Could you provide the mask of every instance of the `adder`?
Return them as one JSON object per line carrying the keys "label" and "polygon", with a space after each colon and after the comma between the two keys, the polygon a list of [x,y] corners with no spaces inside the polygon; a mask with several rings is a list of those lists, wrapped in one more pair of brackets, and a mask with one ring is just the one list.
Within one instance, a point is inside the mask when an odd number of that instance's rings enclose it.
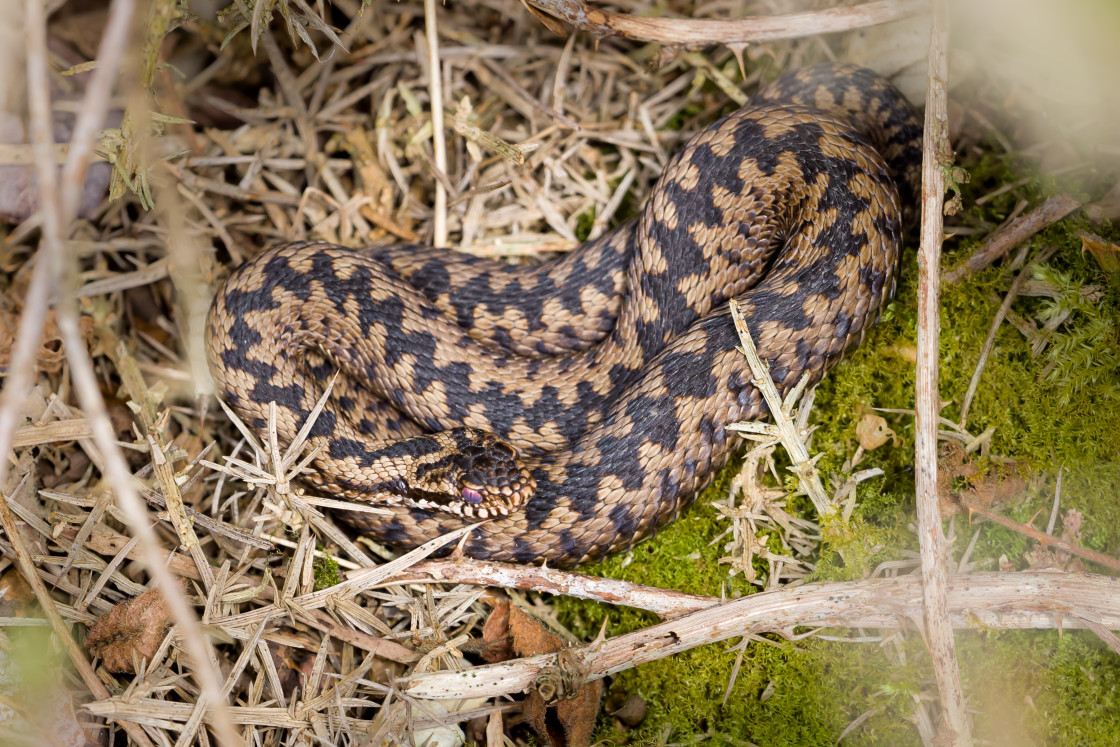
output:
{"label": "adder", "polygon": [[920,120],[899,92],[868,69],[825,64],[785,75],[756,95],[750,104],[695,134],[667,166],[636,219],[550,263],[518,267],[412,244],[356,250],[323,243],[293,243],[267,250],[234,271],[218,291],[207,319],[207,355],[219,392],[251,427],[263,433],[274,401],[279,438],[291,443],[333,379],[327,403],[309,430],[309,447],[319,450],[305,479],[318,491],[390,509],[390,517],[343,511],[344,518],[374,539],[404,549],[477,521],[464,546],[470,557],[559,566],[579,565],[630,547],[677,516],[733,454],[737,438],[727,425],[769,415],[740,351],[726,301],[737,298],[759,350],[780,390],[793,387],[806,373],[814,383],[866,334],[894,290],[903,221],[916,201],[921,135]]}

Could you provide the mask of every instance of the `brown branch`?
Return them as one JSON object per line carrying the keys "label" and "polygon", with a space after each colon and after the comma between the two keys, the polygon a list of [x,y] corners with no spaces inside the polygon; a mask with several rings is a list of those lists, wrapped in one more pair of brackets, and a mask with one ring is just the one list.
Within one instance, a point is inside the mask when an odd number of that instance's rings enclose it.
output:
{"label": "brown branch", "polygon": [[985,268],[1020,244],[1048,226],[1062,219],[1081,206],[1080,202],[1067,195],[1058,195],[1049,199],[1033,210],[1018,217],[992,235],[985,244],[970,256],[963,265],[944,273],[944,281],[950,284],[958,282],[968,275]]}
{"label": "brown branch", "polygon": [[738,45],[840,32],[881,24],[906,18],[917,14],[927,8],[924,0],[880,0],[853,6],[775,16],[762,16],[743,19],[704,19],[652,18],[611,12],[592,7],[577,0],[523,0],[530,6],[601,38],[616,35],[635,40],[669,45],[706,46],[715,44]]}
{"label": "brown branch", "polygon": [[[758,593],[711,607],[637,631],[566,651],[566,657],[578,661],[590,681],[690,649],[744,635],[771,632],[789,633],[801,626],[901,628],[922,605],[922,585],[917,575],[849,582],[813,584]],[[949,618],[956,627],[975,630],[979,626],[999,629],[1081,627],[1084,619],[1110,630],[1120,629],[1120,579],[1085,573],[1026,572],[1022,573],[979,573],[953,576],[949,581]],[[533,685],[544,667],[558,663],[556,653],[474,668],[461,672],[448,671],[415,675],[397,682],[407,696],[430,699],[492,697],[524,691]]]}
{"label": "brown branch", "polygon": [[946,544],[942,529],[937,487],[937,439],[940,405],[938,378],[938,344],[940,329],[939,289],[945,182],[944,168],[951,158],[947,115],[948,35],[946,0],[934,0],[928,67],[922,174],[921,229],[919,256],[918,297],[919,312],[917,333],[915,453],[916,507],[920,552],[925,634],[939,690],[943,714],[942,728],[949,743],[963,746],[972,744],[970,725],[966,709],[950,619],[947,585]]}
{"label": "brown branch", "polygon": [[962,505],[970,511],[1031,538],[1042,544],[1049,544],[1061,550],[1109,568],[1114,571],[1120,572],[1120,560],[1083,547],[1037,529],[1029,523],[1020,523],[999,514],[974,501],[961,496],[959,499]]}

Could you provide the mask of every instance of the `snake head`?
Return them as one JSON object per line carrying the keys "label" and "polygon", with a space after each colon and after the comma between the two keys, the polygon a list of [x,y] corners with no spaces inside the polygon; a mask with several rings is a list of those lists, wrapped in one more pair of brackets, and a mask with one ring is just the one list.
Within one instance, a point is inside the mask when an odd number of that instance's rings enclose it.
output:
{"label": "snake head", "polygon": [[446,512],[467,518],[490,518],[509,515],[523,507],[534,493],[536,484],[528,468],[520,459],[515,448],[490,432],[468,427],[458,427],[427,436],[440,445],[440,451],[416,466],[414,478],[410,482],[412,495],[405,501],[419,508]]}

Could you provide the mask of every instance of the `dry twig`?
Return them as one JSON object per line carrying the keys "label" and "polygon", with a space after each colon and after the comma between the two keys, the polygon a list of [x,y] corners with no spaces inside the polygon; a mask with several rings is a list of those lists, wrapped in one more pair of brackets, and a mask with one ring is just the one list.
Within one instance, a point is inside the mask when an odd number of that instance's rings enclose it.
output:
{"label": "dry twig", "polygon": [[947,9],[944,0],[934,0],[927,86],[922,173],[921,238],[919,253],[915,449],[916,503],[922,575],[924,626],[940,694],[947,739],[954,745],[971,745],[971,729],[966,709],[949,614],[946,543],[942,530],[937,484],[937,441],[940,405],[938,382],[938,344],[940,333],[939,282],[945,184],[944,170],[951,159],[947,112],[948,40]]}
{"label": "dry twig", "polygon": [[416,563],[400,574],[385,579],[385,583],[403,584],[420,582],[429,583],[450,582],[526,590],[593,600],[651,611],[663,617],[673,617],[720,603],[718,598],[690,594],[612,579],[595,577],[556,569],[460,559],[456,560],[429,560]]}
{"label": "dry twig", "polygon": [[692,19],[656,18],[605,11],[575,0],[525,0],[529,5],[598,37],[617,35],[634,40],[670,45],[701,46],[720,44],[732,46],[846,31],[895,21],[918,14],[926,5],[922,0],[878,0],[859,5],[775,16],[761,16],[745,19]]}
{"label": "dry twig", "polygon": [[1080,202],[1067,195],[1058,195],[1048,199],[1041,205],[1030,212],[1017,217],[994,234],[962,265],[944,273],[944,282],[952,284],[988,266],[1043,229],[1065,217],[1081,206]]}
{"label": "dry twig", "polygon": [[808,377],[803,377],[794,388],[787,392],[784,402],[769,374],[769,365],[760,358],[735,299],[730,302],[731,313],[742,345],[741,349],[746,357],[753,376],[753,382],[763,395],[771,414],[774,424],[752,423],[742,423],[731,426],[732,430],[781,440],[793,463],[790,469],[797,475],[801,487],[811,499],[821,519],[836,515],[837,509],[825,491],[816,467],[792,418],[793,408],[804,392],[808,382]]}
{"label": "dry twig", "polygon": [[[106,473],[135,533],[140,537],[151,572],[164,591],[169,606],[182,629],[187,648],[195,660],[197,673],[204,692],[216,697],[220,690],[197,620],[174,583],[172,574],[159,563],[158,541],[152,531],[144,508],[131,482],[131,475],[118,447],[79,326],[75,295],[65,292],[61,281],[68,263],[63,244],[84,177],[83,150],[88,158],[88,143],[72,144],[70,157],[78,164],[71,174],[78,182],[65,184],[59,192],[50,145],[49,83],[46,68],[46,24],[41,4],[32,0],[28,5],[28,74],[40,202],[43,217],[40,270],[47,276],[42,289],[43,299],[28,299],[45,303],[51,289],[62,291],[58,300],[58,321],[76,391],[90,423],[93,435],[106,461]],[[116,40],[123,47],[123,35],[131,18],[132,4],[118,0],[116,10],[102,44]],[[91,89],[83,105],[90,108],[89,118],[100,122],[107,110],[109,83],[102,89]],[[216,729],[225,744],[234,744],[236,740],[231,724],[223,715],[226,707],[220,698],[212,697]],[[120,59],[120,49],[114,49],[107,58],[107,64],[115,65]],[[27,333],[37,341],[38,331],[22,328],[21,333]],[[10,442],[9,430],[1,428],[4,432],[4,441]],[[6,453],[8,443],[0,443]],[[104,98],[90,99],[100,93]]]}
{"label": "dry twig", "polygon": [[[977,363],[962,401],[959,425],[962,430],[967,426],[967,416],[989,356],[994,348],[996,335],[1008,313],[1024,282],[1030,277],[1032,264],[1045,262],[1052,254],[1054,249],[1045,250],[1031,264],[1024,268],[1016,275],[991,324]],[[1025,259],[1028,248],[1024,248],[1016,259],[1016,264]]]}
{"label": "dry twig", "polygon": [[1025,535],[1044,545],[1051,545],[1061,550],[1109,568],[1114,571],[1120,573],[1120,560],[1081,546],[1037,529],[1032,524],[1018,522],[1003,516],[979,503],[961,495],[959,499],[964,507],[968,509],[970,513],[975,513],[1003,526]]}
{"label": "dry twig", "polygon": [[[447,157],[444,130],[444,120],[441,65],[439,56],[438,27],[435,0],[425,0],[425,34],[427,43],[428,61],[430,110],[435,167],[440,175],[447,174]],[[433,245],[437,247],[447,247],[447,190],[442,181],[437,179],[435,186],[433,232]]]}
{"label": "dry twig", "polygon": [[[583,666],[587,679],[597,679],[695,647],[745,635],[774,631],[790,637],[797,627],[843,627],[892,628],[904,626],[922,606],[923,585],[917,575],[838,583],[809,584],[795,588],[762,592],[724,603],[596,644],[568,650]],[[1083,617],[1109,629],[1120,629],[1120,580],[1097,575],[1044,572],[960,574],[949,578],[947,610],[950,622],[958,628],[990,627],[1072,627]],[[521,692],[531,686],[542,669],[557,662],[554,654],[477,667],[466,672],[442,672],[413,675],[399,684],[403,693],[416,698],[435,699],[497,696]]]}

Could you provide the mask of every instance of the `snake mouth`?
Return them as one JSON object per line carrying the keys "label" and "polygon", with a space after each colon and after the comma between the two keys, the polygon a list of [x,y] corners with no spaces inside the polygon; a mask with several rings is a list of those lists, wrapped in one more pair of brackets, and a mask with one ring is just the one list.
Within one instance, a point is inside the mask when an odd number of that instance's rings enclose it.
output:
{"label": "snake mouth", "polygon": [[397,496],[390,502],[433,512],[447,513],[466,519],[489,519],[507,517],[522,509],[534,494],[537,482],[527,468],[522,468],[506,478],[500,486],[478,483],[468,480],[464,481],[458,496],[440,492],[413,492],[406,496]]}
{"label": "snake mouth", "polygon": [[413,498],[401,502],[405,505],[429,511],[437,511],[443,513],[449,513],[463,518],[476,519],[483,519],[505,517],[517,510],[519,506],[490,502],[485,505],[474,505],[458,502],[447,503],[442,500],[433,500],[422,498]]}
{"label": "snake mouth", "polygon": [[[503,444],[495,444],[489,453],[499,458],[477,460],[476,467],[460,477],[459,486],[459,495],[456,500],[440,501],[438,509],[466,518],[483,519],[508,516],[524,507],[535,492],[536,482],[528,468],[515,459],[515,452]],[[484,469],[477,469],[478,464],[483,465]]]}
{"label": "snake mouth", "polygon": [[448,513],[467,519],[487,519],[507,517],[523,508],[535,492],[536,482],[529,470],[524,466],[503,472],[500,484],[493,484],[468,476],[462,480],[458,497],[443,493],[411,494],[400,503],[424,510]]}

